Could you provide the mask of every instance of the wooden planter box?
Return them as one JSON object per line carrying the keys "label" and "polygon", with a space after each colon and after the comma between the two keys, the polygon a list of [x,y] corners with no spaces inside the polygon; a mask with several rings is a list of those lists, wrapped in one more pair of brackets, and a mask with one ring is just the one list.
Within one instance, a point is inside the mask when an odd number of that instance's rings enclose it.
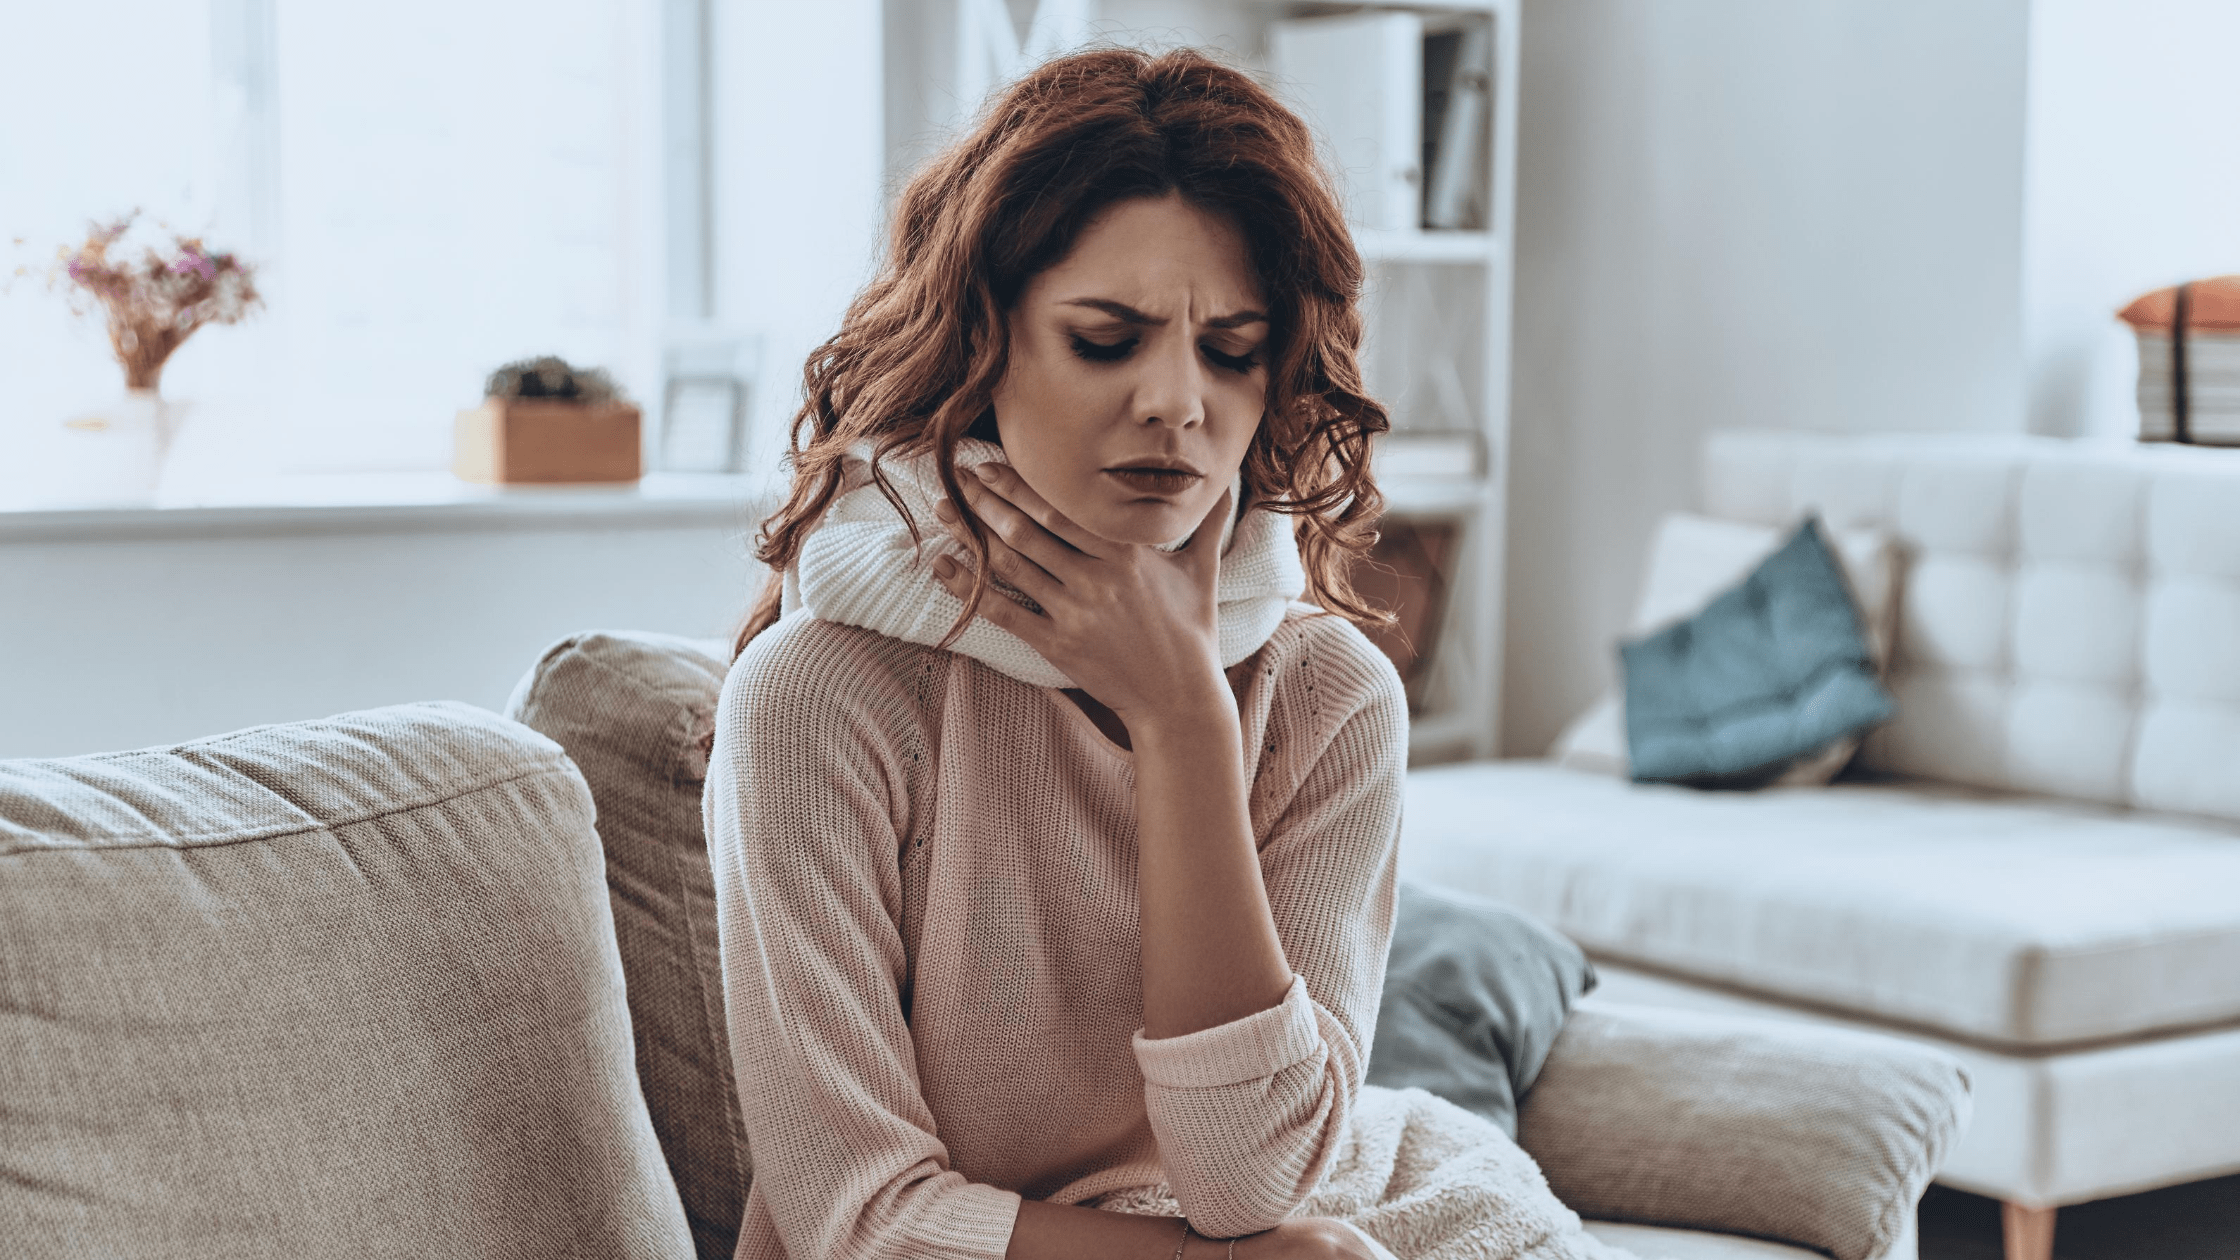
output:
{"label": "wooden planter box", "polygon": [[627,402],[591,405],[538,399],[487,399],[481,406],[458,412],[455,428],[454,471],[462,480],[490,484],[630,482],[642,476],[640,410]]}

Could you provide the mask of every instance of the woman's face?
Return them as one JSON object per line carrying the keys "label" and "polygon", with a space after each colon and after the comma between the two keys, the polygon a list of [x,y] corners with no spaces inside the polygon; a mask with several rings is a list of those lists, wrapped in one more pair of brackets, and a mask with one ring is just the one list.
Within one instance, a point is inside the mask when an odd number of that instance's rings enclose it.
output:
{"label": "woman's face", "polygon": [[1252,277],[1242,236],[1228,221],[1170,195],[1119,202],[1090,221],[1065,259],[1031,279],[1009,317],[1010,348],[1007,372],[994,393],[995,418],[1007,460],[1042,498],[1088,531],[1115,542],[1165,545],[1190,535],[1232,481],[1261,421],[1267,396],[1269,327],[1264,297]]}

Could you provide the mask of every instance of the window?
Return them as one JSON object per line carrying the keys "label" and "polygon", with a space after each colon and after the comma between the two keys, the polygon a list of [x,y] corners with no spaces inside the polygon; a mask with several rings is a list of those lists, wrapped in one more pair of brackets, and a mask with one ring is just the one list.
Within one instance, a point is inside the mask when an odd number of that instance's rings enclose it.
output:
{"label": "window", "polygon": [[[167,367],[163,392],[191,404],[181,444],[245,470],[442,467],[453,411],[477,399],[484,374],[504,360],[544,352],[607,367],[657,413],[665,298],[661,10],[617,0],[394,0],[379,6],[326,5],[301,0],[87,0],[17,13],[9,74],[0,77],[0,242],[21,237],[14,261],[44,267],[56,245],[81,239],[86,222],[133,209],[257,261],[268,308],[243,325],[202,330]],[[33,277],[0,298],[0,446],[122,389],[95,319],[77,319]]]}

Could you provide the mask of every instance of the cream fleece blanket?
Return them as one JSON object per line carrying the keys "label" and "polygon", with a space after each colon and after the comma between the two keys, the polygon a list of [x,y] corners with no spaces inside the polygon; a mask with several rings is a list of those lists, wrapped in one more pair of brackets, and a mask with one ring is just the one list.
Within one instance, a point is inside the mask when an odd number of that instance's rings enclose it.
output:
{"label": "cream fleece blanket", "polygon": [[[1635,1260],[1631,1253],[1604,1243],[1585,1232],[1579,1217],[1554,1197],[1536,1163],[1493,1123],[1420,1089],[1395,1090],[1364,1085],[1357,1099],[1349,1132],[1321,1185],[1296,1214],[1344,1219],[1380,1242],[1399,1260]],[[1156,1215],[1183,1215],[1164,1186],[1105,1195],[1094,1204],[1104,1209]]]}
{"label": "cream fleece blanket", "polygon": [[[782,615],[803,614],[927,646],[940,642],[962,612],[962,603],[934,579],[929,567],[936,554],[965,555],[940,526],[932,508],[944,495],[931,460],[889,459],[880,467],[916,522],[924,540],[914,545],[910,530],[869,475],[869,447],[859,447],[845,464],[842,491],[809,537],[783,581]],[[1249,657],[1266,643],[1306,585],[1289,518],[1255,509],[1226,527],[1217,585],[1218,646],[1225,669]],[[1036,687],[1068,688],[1074,682],[1016,636],[976,617],[950,648]],[[967,438],[956,450],[959,473],[1003,456],[1000,446]]]}

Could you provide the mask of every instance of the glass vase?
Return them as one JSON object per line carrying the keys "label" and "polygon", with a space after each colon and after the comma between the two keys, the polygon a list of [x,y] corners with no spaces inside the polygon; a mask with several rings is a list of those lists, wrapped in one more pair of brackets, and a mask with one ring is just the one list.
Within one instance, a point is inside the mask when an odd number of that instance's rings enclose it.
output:
{"label": "glass vase", "polygon": [[55,502],[99,506],[148,505],[154,502],[165,464],[184,409],[151,389],[127,389],[121,397],[106,405],[73,416],[63,422],[64,437],[55,450],[55,476],[43,496]]}

